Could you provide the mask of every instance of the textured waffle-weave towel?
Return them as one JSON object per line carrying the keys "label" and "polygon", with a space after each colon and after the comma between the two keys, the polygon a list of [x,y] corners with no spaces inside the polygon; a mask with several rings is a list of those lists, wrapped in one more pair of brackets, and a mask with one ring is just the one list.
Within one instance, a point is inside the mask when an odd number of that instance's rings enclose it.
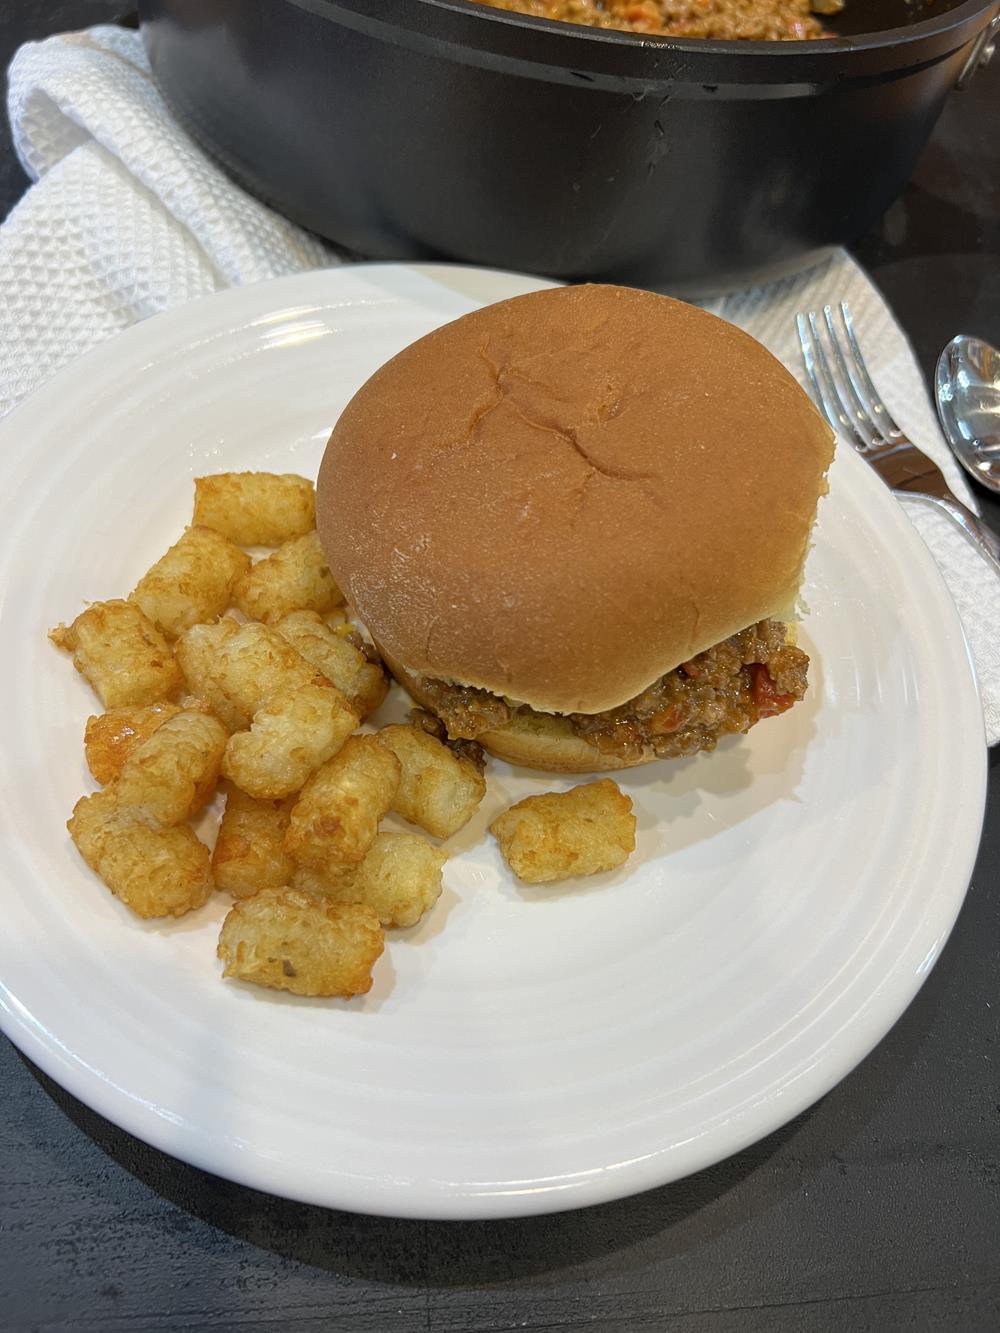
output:
{"label": "textured waffle-weave towel", "polygon": [[[0,415],[74,357],[142,318],[221,288],[339,262],[337,254],[239,189],[178,129],[155,87],[140,36],[114,27],[98,27],[22,47],[10,68],[9,111],[17,151],[34,184],[0,230]],[[851,305],[874,379],[892,411],[919,445],[941,465],[957,495],[969,502],[969,491],[939,432],[920,372],[906,340],[875,287],[845,253],[804,274],[717,301],[710,307],[757,337],[802,378],[793,322],[795,311],[846,298]],[[1000,583],[962,536],[942,516],[906,501],[907,510],[937,560],[962,616],[980,677],[988,741],[1000,741]]]}

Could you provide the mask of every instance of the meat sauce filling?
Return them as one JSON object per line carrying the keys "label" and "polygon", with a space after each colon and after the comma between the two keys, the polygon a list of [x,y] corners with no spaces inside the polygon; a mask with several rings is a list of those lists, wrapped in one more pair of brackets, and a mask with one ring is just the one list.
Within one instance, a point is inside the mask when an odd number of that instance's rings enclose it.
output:
{"label": "meat sauce filling", "polygon": [[482,0],[493,7],[543,18],[641,34],[736,40],[797,40],[821,38],[827,36],[817,15],[836,13],[843,7],[843,0]]}
{"label": "meat sauce filling", "polygon": [[[619,707],[599,714],[573,714],[568,719],[575,732],[603,754],[634,761],[652,752],[658,757],[676,757],[714,749],[722,735],[744,733],[759,720],[785,711],[805,695],[809,658],[802,650],[788,643],[785,624],[767,619],[745,629],[667,673],[639,695]],[[525,705],[512,704],[486,691],[424,677],[420,687],[454,739],[471,739],[507,724],[516,713],[532,711]]]}

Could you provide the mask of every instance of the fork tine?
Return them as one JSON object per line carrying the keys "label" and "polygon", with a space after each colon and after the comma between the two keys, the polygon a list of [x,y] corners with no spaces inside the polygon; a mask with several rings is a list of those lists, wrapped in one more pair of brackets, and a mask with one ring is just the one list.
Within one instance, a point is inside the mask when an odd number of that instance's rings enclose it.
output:
{"label": "fork tine", "polygon": [[870,442],[859,432],[855,419],[845,408],[842,396],[832,372],[822,344],[815,312],[810,311],[805,314],[797,314],[796,321],[806,372],[812,387],[815,401],[833,430],[845,437],[857,447],[867,450]]}
{"label": "fork tine", "polygon": [[835,432],[841,427],[835,413],[829,410],[819,381],[812,346],[805,315],[801,312],[796,315],[796,323],[805,373],[809,382],[814,402]]}
{"label": "fork tine", "polygon": [[[873,416],[864,397],[864,388],[860,380],[857,369],[860,353],[855,342],[854,346],[856,353],[850,363],[845,357],[841,339],[834,325],[831,305],[823,306],[823,317],[839,375],[840,397],[845,409],[854,420],[855,432],[863,437],[870,448],[888,441],[881,431],[877,421]],[[841,313],[844,307],[842,302]]]}
{"label": "fork tine", "polygon": [[868,415],[863,404],[856,397],[847,375],[844,360],[836,334],[828,314],[826,320],[830,342],[844,378],[838,378],[825,355],[822,337],[816,312],[809,312],[809,322],[819,351],[821,364],[840,407],[841,419],[853,434],[856,446],[865,450],[879,446],[883,441],[878,429]]}
{"label": "fork tine", "polygon": [[852,318],[848,304],[842,301],[840,305],[840,314],[851,351],[858,378],[856,383],[852,376],[852,384],[866,400],[868,408],[882,435],[889,443],[896,443],[906,438],[895,422],[872,381],[862,354],[855,332]]}

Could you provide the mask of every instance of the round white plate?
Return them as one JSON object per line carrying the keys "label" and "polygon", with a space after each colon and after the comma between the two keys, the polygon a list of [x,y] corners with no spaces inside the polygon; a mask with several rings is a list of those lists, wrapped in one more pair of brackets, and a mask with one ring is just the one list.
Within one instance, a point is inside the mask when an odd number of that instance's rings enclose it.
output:
{"label": "round white plate", "polygon": [[213,950],[227,904],[221,896],[179,922],[142,924],[114,899],[78,859],[63,826],[76,798],[91,787],[81,751],[84,720],[98,705],[67,657],[45,642],[46,628],[75,616],[85,600],[122,596],[190,521],[193,475],[234,468],[315,473],[331,426],[351,394],[376,367],[419,335],[479,304],[543,285],[536,280],[461,268],[370,265],[297,276],[215,296],[142,324],[70,366],[0,426],[0,560],[7,577],[0,617],[0,669],[6,706],[0,856],[0,1012],[6,1034],[51,1076],[100,1113],[151,1144],[210,1171],[280,1195],[362,1211],[437,1218],[524,1214],[594,1203],[673,1180],[731,1154],[796,1115],[845,1075],[898,1018],[936,959],[964,896],[980,832],[986,774],[981,715],[958,618],[928,554],[893,500],[857,458],[840,450],[809,563],[801,641],[814,658],[807,702],[706,757],[643,768],[619,779],[638,809],[638,852],[622,871],[549,889],[519,886],[506,871],[485,826],[511,800],[571,783],[491,764],[488,796],[478,817],[454,839],[442,899],[423,925],[392,935],[367,998],[312,1002],[223,982]]}

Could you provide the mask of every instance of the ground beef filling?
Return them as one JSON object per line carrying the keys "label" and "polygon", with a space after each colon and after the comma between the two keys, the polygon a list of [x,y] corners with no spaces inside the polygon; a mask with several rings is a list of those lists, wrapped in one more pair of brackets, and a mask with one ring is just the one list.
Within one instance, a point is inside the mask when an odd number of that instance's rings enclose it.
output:
{"label": "ground beef filling", "polygon": [[494,7],[538,17],[648,35],[738,40],[796,40],[821,38],[826,35],[816,14],[833,14],[842,8],[843,0],[482,0]]}
{"label": "ground beef filling", "polygon": [[[727,639],[664,675],[645,691],[619,707],[596,715],[576,714],[568,718],[575,732],[603,754],[634,761],[652,752],[659,757],[674,757],[712,750],[723,735],[744,733],[759,719],[785,711],[805,695],[809,656],[787,642],[786,626],[780,622],[766,619]],[[470,739],[506,724],[518,712],[531,710],[480,690],[423,677],[420,690],[443,721],[450,737]]]}

